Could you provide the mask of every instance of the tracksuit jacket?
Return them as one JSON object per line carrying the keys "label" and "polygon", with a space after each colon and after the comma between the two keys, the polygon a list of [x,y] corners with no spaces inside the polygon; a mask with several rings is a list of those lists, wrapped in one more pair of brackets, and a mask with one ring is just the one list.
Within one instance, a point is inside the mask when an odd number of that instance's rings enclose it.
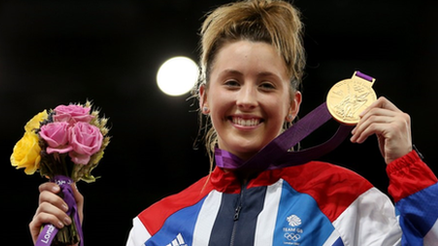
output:
{"label": "tracksuit jacket", "polygon": [[361,176],[345,168],[327,163],[314,161],[301,165],[263,172],[243,186],[232,172],[226,172],[216,167],[210,176],[205,177],[179,193],[163,199],[140,213],[133,221],[133,227],[129,235],[127,246],[201,246],[222,246],[226,245],[245,246],[253,245],[270,246],[313,246],[317,245],[338,246],[411,245],[438,245],[438,190],[437,179],[433,173],[414,151],[413,151],[386,166],[390,182],[388,193],[392,196],[395,206],[391,200]]}

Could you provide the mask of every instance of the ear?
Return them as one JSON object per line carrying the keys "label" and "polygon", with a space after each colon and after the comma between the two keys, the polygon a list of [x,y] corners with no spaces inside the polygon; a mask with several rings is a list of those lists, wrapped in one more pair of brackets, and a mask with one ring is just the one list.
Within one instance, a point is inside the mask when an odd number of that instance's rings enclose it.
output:
{"label": "ear", "polygon": [[204,112],[204,108],[208,108],[207,99],[207,92],[206,85],[207,84],[203,83],[199,86],[199,107],[202,113],[206,113]]}
{"label": "ear", "polygon": [[286,121],[288,122],[292,122],[296,117],[298,114],[302,100],[302,95],[300,91],[295,91],[293,96],[291,102],[288,114],[286,117]]}

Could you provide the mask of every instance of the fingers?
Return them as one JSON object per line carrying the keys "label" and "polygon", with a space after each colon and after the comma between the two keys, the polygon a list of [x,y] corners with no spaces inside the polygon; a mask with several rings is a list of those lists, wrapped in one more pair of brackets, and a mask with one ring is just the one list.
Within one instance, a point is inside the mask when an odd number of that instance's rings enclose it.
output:
{"label": "fingers", "polygon": [[60,187],[56,184],[54,183],[48,182],[39,186],[40,195],[39,198],[39,203],[40,205],[46,202],[47,202],[54,205],[60,209],[67,209],[68,211],[68,207],[66,203],[57,195],[60,191]]}
{"label": "fingers", "polygon": [[410,116],[397,108],[397,107],[384,97],[381,97],[369,107],[360,115],[361,119],[352,132],[351,142],[356,143],[362,143],[370,136],[375,134],[378,137],[380,150],[385,159],[386,163],[389,163],[398,158],[408,153],[412,150],[410,122]]}
{"label": "fingers", "polygon": [[[67,225],[71,224],[71,220],[69,216],[66,214],[67,208],[63,206],[61,208],[53,204],[48,201],[43,201],[40,205],[37,210],[36,214],[33,220],[35,222],[40,225],[49,223],[54,225],[59,228],[61,228]],[[47,199],[50,200],[57,200],[55,199]]]}
{"label": "fingers", "polygon": [[384,97],[382,97],[384,96],[380,97],[367,108],[360,114],[360,117],[362,117],[367,114],[367,113],[373,109],[377,108],[381,108],[396,112],[402,112],[401,110],[397,108],[394,104]]}
{"label": "fingers", "polygon": [[401,112],[398,108],[385,98],[381,97],[373,103],[360,114],[361,119],[352,132],[351,142],[356,143],[361,143],[365,141],[369,136],[378,132],[384,131],[383,127],[386,124],[391,124],[393,121],[393,117],[397,114]]}
{"label": "fingers", "polygon": [[40,185],[39,189],[40,193],[39,200],[39,206],[32,220],[29,225],[29,228],[34,242],[36,241],[40,232],[42,225],[48,224],[52,224],[58,228],[62,228],[66,225],[70,225],[72,223],[70,217],[66,214],[68,207],[61,197],[60,198],[57,194],[60,190],[59,186],[53,183],[47,183]]}
{"label": "fingers", "polygon": [[[57,184],[50,182],[40,184],[39,189],[40,193],[39,200],[39,206],[32,220],[29,225],[29,227],[34,243],[37,240],[42,226],[46,224],[51,224],[55,226],[60,229],[67,225],[70,225],[72,222],[70,217],[66,213],[69,209],[67,204],[65,202],[61,197],[57,195],[61,190]],[[83,210],[84,198],[77,188],[75,183],[71,184],[74,197],[76,201],[81,224],[83,219]]]}
{"label": "fingers", "polygon": [[47,182],[42,184],[41,184],[38,189],[39,189],[40,194],[43,191],[50,191],[54,193],[59,193],[60,191],[60,186],[55,183],[51,182]]}
{"label": "fingers", "polygon": [[377,108],[373,108],[366,113],[362,118],[355,128],[353,128],[351,141],[355,143],[363,143],[370,135],[377,134],[389,137],[391,137],[391,133],[397,131],[397,129],[404,130],[406,121],[410,120],[406,118],[410,116],[403,113],[396,112],[385,109]]}

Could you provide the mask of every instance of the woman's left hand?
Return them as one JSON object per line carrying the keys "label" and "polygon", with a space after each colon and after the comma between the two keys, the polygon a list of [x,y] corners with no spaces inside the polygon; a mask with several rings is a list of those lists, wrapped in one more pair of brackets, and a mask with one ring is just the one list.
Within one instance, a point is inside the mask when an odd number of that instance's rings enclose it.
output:
{"label": "woman's left hand", "polygon": [[370,136],[376,133],[378,140],[380,150],[387,164],[398,158],[403,156],[412,151],[411,129],[410,122],[410,116],[400,110],[386,98],[381,97],[371,105],[364,111],[360,115],[361,119],[352,132],[351,142],[356,143],[362,143]]}

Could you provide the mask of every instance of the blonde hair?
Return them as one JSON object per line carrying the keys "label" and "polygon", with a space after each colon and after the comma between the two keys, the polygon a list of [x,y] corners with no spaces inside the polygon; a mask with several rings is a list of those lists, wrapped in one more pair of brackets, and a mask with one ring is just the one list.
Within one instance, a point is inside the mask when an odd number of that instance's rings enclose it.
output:
{"label": "blonde hair", "polygon": [[[290,78],[291,86],[291,91],[297,90],[301,84],[305,62],[305,54],[302,42],[302,35],[303,25],[300,19],[300,12],[289,3],[278,0],[245,0],[224,5],[207,14],[207,16],[201,28],[201,53],[200,57],[201,65],[201,73],[197,88],[203,83],[208,90],[209,84],[209,76],[218,51],[227,43],[242,40],[246,40],[254,42],[264,42],[273,45],[284,60],[287,68],[287,74]],[[200,127],[198,137],[203,133],[206,146],[211,164],[214,162],[214,149],[217,142],[217,134],[215,130],[211,125],[209,117],[204,118],[200,111]],[[199,97],[197,89],[194,96]]]}

